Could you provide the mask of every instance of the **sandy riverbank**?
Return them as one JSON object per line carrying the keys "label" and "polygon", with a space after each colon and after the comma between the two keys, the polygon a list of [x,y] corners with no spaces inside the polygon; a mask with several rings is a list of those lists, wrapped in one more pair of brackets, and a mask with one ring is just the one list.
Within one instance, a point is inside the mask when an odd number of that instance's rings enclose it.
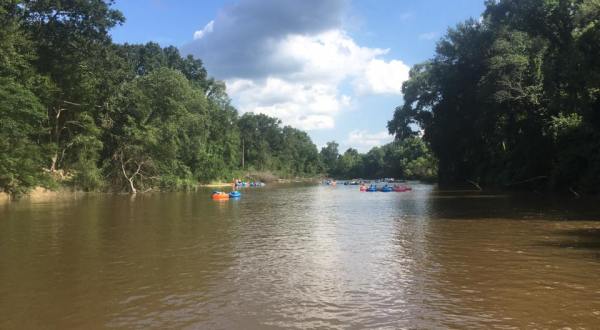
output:
{"label": "sandy riverbank", "polygon": [[9,195],[7,193],[1,192],[0,193],[0,204],[5,203],[9,201]]}
{"label": "sandy riverbank", "polygon": [[[46,202],[61,199],[70,199],[79,198],[85,195],[86,192],[62,188],[56,190],[52,190],[41,187],[37,187],[28,193],[19,198],[23,200],[34,202]],[[6,193],[0,193],[0,203],[6,203],[11,201],[10,196]]]}
{"label": "sandy riverbank", "polygon": [[[88,193],[82,191],[78,191],[63,187],[56,190],[52,190],[41,187],[37,187],[21,197],[19,199],[35,202],[46,202],[59,199],[70,199],[79,198]],[[267,184],[278,183],[295,183],[318,182],[321,178],[296,178],[290,179],[274,178],[270,178]],[[213,183],[199,184],[198,187],[213,188],[232,188],[232,182],[211,182]],[[0,191],[0,205],[11,201],[9,194]],[[265,180],[261,182],[267,181]]]}
{"label": "sandy riverbank", "polygon": [[215,183],[205,184],[201,184],[198,186],[203,187],[215,188],[226,187],[231,187],[232,185],[232,183],[228,183],[223,182],[219,183]]}

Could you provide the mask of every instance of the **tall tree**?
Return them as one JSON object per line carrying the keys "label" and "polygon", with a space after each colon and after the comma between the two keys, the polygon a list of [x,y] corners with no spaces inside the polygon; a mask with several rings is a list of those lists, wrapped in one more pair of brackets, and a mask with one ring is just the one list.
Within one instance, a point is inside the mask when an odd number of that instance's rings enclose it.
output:
{"label": "tall tree", "polygon": [[62,167],[71,165],[63,162],[78,149],[97,148],[98,141],[96,121],[105,105],[109,95],[114,91],[114,83],[103,78],[103,73],[113,71],[113,67],[120,64],[110,61],[114,57],[110,54],[113,50],[108,30],[125,20],[119,11],[110,8],[113,1],[90,0],[46,1],[22,0],[19,6],[22,10],[24,26],[34,41],[34,45],[37,56],[33,63],[37,71],[50,79],[54,87],[42,100],[47,109],[48,141],[52,151],[49,156],[49,169],[53,172]]}
{"label": "tall tree", "polygon": [[598,26],[600,15],[600,3],[595,0],[500,0],[486,2],[486,9],[481,22],[470,20],[450,30],[438,44],[434,58],[422,65],[415,66],[403,87],[405,103],[397,109],[387,128],[401,140],[413,135],[415,126],[420,126],[425,132],[424,136],[439,159],[439,181],[444,184],[476,182],[491,186],[511,187],[534,184],[559,189],[573,188],[594,191],[599,184],[600,158],[596,156],[600,151],[598,120],[599,95]]}
{"label": "tall tree", "polygon": [[330,141],[332,142],[327,142],[326,146],[321,149],[320,153],[320,157],[323,164],[325,170],[328,174],[333,175],[337,174],[337,170],[339,155],[338,149],[339,145],[336,141]]}
{"label": "tall tree", "polygon": [[45,177],[42,167],[42,149],[37,142],[40,138],[39,133],[45,117],[45,113],[42,106],[36,96],[30,91],[10,78],[0,78],[0,189],[12,195],[19,195],[44,181]]}

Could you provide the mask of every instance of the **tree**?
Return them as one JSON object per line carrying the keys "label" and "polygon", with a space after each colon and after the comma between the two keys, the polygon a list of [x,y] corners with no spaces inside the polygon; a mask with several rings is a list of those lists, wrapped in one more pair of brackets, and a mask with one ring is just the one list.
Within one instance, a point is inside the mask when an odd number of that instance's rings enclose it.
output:
{"label": "tree", "polygon": [[31,188],[45,181],[45,175],[42,169],[43,164],[41,155],[42,151],[37,142],[40,130],[45,117],[45,112],[39,101],[33,93],[9,78],[0,78],[0,126],[0,189],[14,196],[27,192]]}
{"label": "tree", "polygon": [[[112,91],[111,84],[101,77],[103,72],[110,72],[117,63],[110,61],[111,43],[107,30],[124,21],[122,14],[118,11],[110,8],[112,1],[90,0],[56,1],[45,1],[23,0],[20,5],[25,30],[31,35],[37,57],[32,63],[40,74],[49,78],[53,87],[41,99],[47,109],[48,141],[51,150],[49,168],[52,173],[62,167],[68,168],[71,164],[63,164],[67,156],[77,152],[73,147],[91,148],[98,144],[95,123],[96,118]],[[80,145],[89,141],[92,145]]]}
{"label": "tree", "polygon": [[384,176],[385,161],[384,160],[385,153],[382,147],[374,147],[366,153],[363,160],[364,164],[364,170],[370,177],[375,178],[379,178]]}
{"label": "tree", "polygon": [[335,175],[337,170],[339,154],[338,150],[339,144],[334,141],[330,141],[332,142],[327,142],[326,146],[321,149],[320,153],[320,157],[324,167],[325,171],[330,175]]}
{"label": "tree", "polygon": [[[208,102],[201,92],[193,88],[182,73],[170,69],[162,68],[126,84],[112,103],[111,110],[112,125],[108,147],[111,160],[107,165],[107,170],[116,182],[125,182],[133,194],[140,188],[147,188],[158,184],[179,186],[193,180],[191,166],[201,164],[206,153],[208,133],[207,121],[208,113]],[[185,148],[190,142],[195,148],[191,150]],[[196,155],[189,155],[190,151]]]}
{"label": "tree", "polygon": [[278,153],[283,147],[281,123],[279,119],[260,114],[246,113],[239,119],[238,125],[240,132],[240,137],[242,141],[244,150],[244,159],[246,166],[250,166],[260,170],[271,168],[275,165],[276,161],[272,154]]}
{"label": "tree", "polygon": [[356,149],[350,148],[349,147],[339,159],[339,162],[337,168],[339,175],[348,178],[356,178],[361,177],[364,172],[363,163],[363,158]]}
{"label": "tree", "polygon": [[413,137],[393,142],[383,146],[384,154],[384,170],[385,176],[394,177],[401,177],[407,179],[416,179],[429,181],[437,178],[437,162],[426,142],[418,137]]}
{"label": "tree", "polygon": [[397,108],[387,128],[401,141],[414,135],[414,126],[424,129],[424,138],[439,160],[439,181],[443,184],[459,184],[469,181],[491,186],[514,187],[532,186],[565,189],[598,190],[600,167],[598,153],[600,149],[598,123],[600,64],[597,59],[599,36],[600,4],[594,0],[521,0],[487,1],[482,22],[469,20],[450,30],[438,44],[434,58],[412,69],[409,80],[403,85],[404,104]]}
{"label": "tree", "polygon": [[23,192],[36,185],[50,185],[52,180],[83,190],[113,189],[134,192],[150,189],[188,189],[198,182],[230,178],[239,171],[243,161],[251,168],[276,172],[281,175],[309,175],[319,172],[318,151],[306,133],[290,127],[282,127],[281,120],[264,115],[247,114],[240,118],[227,93],[225,84],[210,77],[200,60],[190,55],[182,57],[177,48],[172,46],[161,48],[156,42],[143,45],[113,44],[108,31],[125,20],[122,13],[112,8],[113,1],[91,0],[48,1],[26,0],[6,0],[0,4],[0,87],[1,138],[0,175],[0,189],[14,193]]}

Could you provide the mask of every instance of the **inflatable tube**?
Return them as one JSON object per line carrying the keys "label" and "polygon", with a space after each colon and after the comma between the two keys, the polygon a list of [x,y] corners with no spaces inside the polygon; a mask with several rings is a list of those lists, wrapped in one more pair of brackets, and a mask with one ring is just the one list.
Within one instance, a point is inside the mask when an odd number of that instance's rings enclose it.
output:
{"label": "inflatable tube", "polygon": [[229,194],[222,192],[213,192],[213,193],[211,196],[212,199],[215,200],[227,200],[230,198],[229,195]]}
{"label": "inflatable tube", "polygon": [[239,198],[241,197],[241,193],[238,191],[233,191],[229,193],[229,197],[232,198]]}
{"label": "inflatable tube", "polygon": [[388,186],[383,186],[385,187],[381,188],[381,192],[392,192],[393,190],[393,188]]}

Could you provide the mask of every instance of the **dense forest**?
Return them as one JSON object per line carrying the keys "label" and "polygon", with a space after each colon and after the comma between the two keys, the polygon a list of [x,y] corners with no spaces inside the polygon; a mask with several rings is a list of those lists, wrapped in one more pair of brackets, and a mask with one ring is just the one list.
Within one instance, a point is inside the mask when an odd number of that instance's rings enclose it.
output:
{"label": "dense forest", "polygon": [[486,2],[486,9],[480,20],[468,20],[451,29],[438,43],[435,56],[430,60],[412,68],[409,79],[403,86],[404,104],[396,109],[393,119],[388,124],[389,131],[401,142],[422,132],[439,162],[439,182],[445,185],[463,184],[467,182],[483,187],[569,190],[573,192],[598,192],[600,185],[600,2],[596,0],[502,0]]}
{"label": "dense forest", "polygon": [[314,175],[322,171],[317,148],[306,133],[282,124],[275,118],[247,113],[240,117],[230,103],[224,84],[209,77],[201,61],[190,56],[183,57],[175,47],[162,48],[153,42],[143,45],[121,45],[113,43],[108,32],[113,27],[124,22],[123,14],[111,8],[113,1],[89,0],[55,1],[7,0],[0,5],[0,179],[0,190],[15,195],[26,192],[36,186],[70,185],[83,190],[121,190],[133,192],[152,188],[167,189],[186,189],[211,180],[230,179],[245,170],[269,171],[286,176]]}
{"label": "dense forest", "polygon": [[434,181],[437,176],[437,162],[426,142],[417,136],[407,138],[378,147],[374,147],[365,154],[360,154],[356,149],[350,148],[340,155],[338,150],[339,146],[334,140],[321,149],[320,156],[324,170],[331,176],[344,179],[361,178],[369,179],[376,178],[393,178],[416,179],[426,181]]}

